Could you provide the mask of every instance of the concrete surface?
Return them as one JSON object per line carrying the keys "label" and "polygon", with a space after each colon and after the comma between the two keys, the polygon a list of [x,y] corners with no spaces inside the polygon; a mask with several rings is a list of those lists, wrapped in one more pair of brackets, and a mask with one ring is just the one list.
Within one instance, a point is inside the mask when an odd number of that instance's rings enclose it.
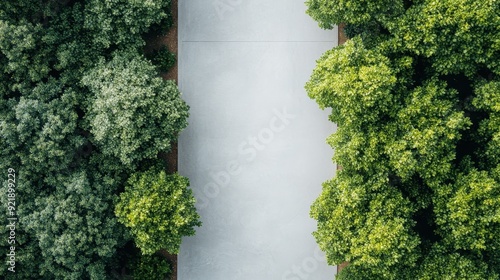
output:
{"label": "concrete surface", "polygon": [[334,279],[335,268],[327,265],[311,234],[316,228],[315,221],[309,217],[310,206],[321,190],[321,183],[334,175],[335,166],[330,162],[333,152],[324,139],[336,129],[327,119],[328,112],[321,112],[315,102],[307,97],[304,86],[321,54],[336,45],[336,31],[323,31],[306,15],[303,0],[188,0],[179,2],[179,82],[184,98],[191,107],[190,125],[182,134],[179,141],[179,172],[189,178],[198,201],[197,205],[203,224],[196,236],[184,238],[178,261],[178,280],[295,280],[304,279],[319,280]]}

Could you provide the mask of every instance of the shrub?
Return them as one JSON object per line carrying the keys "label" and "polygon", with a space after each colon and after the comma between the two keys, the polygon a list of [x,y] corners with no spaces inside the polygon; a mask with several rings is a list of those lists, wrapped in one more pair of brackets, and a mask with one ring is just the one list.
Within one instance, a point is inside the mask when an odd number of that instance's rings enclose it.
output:
{"label": "shrub", "polygon": [[188,179],[177,174],[171,175],[166,175],[165,171],[160,171],[156,168],[145,172],[133,174],[128,181],[124,192],[120,195],[120,199],[116,205],[115,212],[119,221],[129,228],[134,238],[135,243],[141,250],[143,254],[152,254],[163,248],[173,254],[178,253],[182,237],[195,234],[194,226],[202,226],[194,206],[195,200],[192,192],[188,187]]}
{"label": "shrub", "polygon": [[170,52],[168,48],[166,46],[162,46],[159,50],[156,50],[151,53],[148,57],[152,62],[155,66],[157,66],[160,72],[166,72],[168,71],[175,65],[176,61],[176,57],[174,53]]}
{"label": "shrub", "polygon": [[130,267],[132,274],[133,279],[140,280],[163,280],[170,279],[172,271],[171,264],[163,257],[155,254],[153,255],[138,255]]}

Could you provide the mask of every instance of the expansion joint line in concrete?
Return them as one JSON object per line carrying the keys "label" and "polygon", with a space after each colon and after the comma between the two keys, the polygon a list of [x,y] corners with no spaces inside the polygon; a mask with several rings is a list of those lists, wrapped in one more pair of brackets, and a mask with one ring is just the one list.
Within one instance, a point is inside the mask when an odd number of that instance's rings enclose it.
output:
{"label": "expansion joint line in concrete", "polygon": [[337,43],[334,41],[182,41],[182,43]]}

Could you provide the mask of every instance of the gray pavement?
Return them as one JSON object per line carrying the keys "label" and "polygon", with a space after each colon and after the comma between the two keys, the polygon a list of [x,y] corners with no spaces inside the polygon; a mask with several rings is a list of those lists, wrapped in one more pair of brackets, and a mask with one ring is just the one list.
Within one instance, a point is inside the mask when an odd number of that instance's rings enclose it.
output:
{"label": "gray pavement", "polygon": [[300,280],[304,279],[319,280],[334,279],[335,268],[327,265],[311,234],[316,228],[315,221],[308,217],[310,205],[321,191],[321,183],[335,175],[331,159],[333,152],[324,140],[336,129],[327,119],[328,112],[323,112],[307,96],[304,86],[321,54],[336,45],[336,31],[323,31],[306,15],[303,0],[188,0],[179,2],[179,82],[184,98],[191,107],[190,125],[182,134],[179,141],[179,172],[190,178],[192,188],[198,200],[197,205],[203,223],[196,236],[184,238],[178,262],[178,280]]}

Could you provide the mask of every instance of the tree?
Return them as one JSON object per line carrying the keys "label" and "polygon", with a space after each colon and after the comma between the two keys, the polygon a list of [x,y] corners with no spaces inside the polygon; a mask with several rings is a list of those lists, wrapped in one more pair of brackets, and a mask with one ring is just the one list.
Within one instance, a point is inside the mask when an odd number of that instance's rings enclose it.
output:
{"label": "tree", "polygon": [[107,48],[114,44],[125,46],[136,45],[143,45],[144,43],[140,35],[146,32],[152,24],[158,23],[163,20],[169,17],[168,9],[170,6],[170,0],[139,1],[135,0],[101,1],[99,0],[88,0],[85,10],[86,17],[84,27],[92,32],[93,36],[93,43],[103,46]]}
{"label": "tree", "polygon": [[180,131],[187,126],[188,106],[180,97],[180,93],[174,81],[166,81],[159,77],[153,65],[143,58],[125,53],[117,53],[111,61],[107,63],[104,61],[82,78],[82,83],[90,88],[91,92],[95,94],[95,99],[90,102],[88,108],[87,119],[96,144],[101,148],[103,153],[117,157],[123,164],[130,165],[144,159],[156,157],[159,152],[164,152],[170,150],[170,143],[176,139]]}
{"label": "tree", "polygon": [[311,17],[317,21],[322,28],[329,29],[333,28],[337,24],[347,22],[354,24],[363,24],[372,21],[389,21],[403,13],[404,9],[405,1],[401,0],[387,0],[379,1],[359,0],[355,1],[345,0],[337,0],[333,1],[325,0],[307,0],[306,4],[308,8],[307,12]]}
{"label": "tree", "polygon": [[93,172],[94,178],[90,177],[86,171],[78,171],[67,175],[57,175],[54,180],[60,182],[49,195],[37,198],[35,202],[37,209],[24,219],[28,229],[33,231],[38,241],[43,258],[41,269],[42,275],[47,274],[59,279],[101,279],[105,278],[108,261],[112,258],[118,248],[124,245],[126,239],[125,230],[113,215],[113,203],[116,184],[114,179],[106,176],[94,176],[99,172]]}
{"label": "tree", "polygon": [[[142,54],[143,38],[150,29],[158,29],[159,24],[168,22],[170,15],[169,0],[136,1],[132,0],[106,1],[84,0],[17,0],[4,2],[0,7],[0,142],[0,168],[5,171],[11,168],[16,169],[16,213],[19,220],[16,229],[16,273],[11,273],[4,265],[0,270],[0,279],[106,279],[119,277],[118,271],[127,266],[124,256],[137,257],[137,251],[130,249],[132,243],[130,231],[117,221],[114,210],[118,195],[122,192],[130,174],[144,171],[154,166],[165,165],[157,156],[159,152],[167,152],[181,130],[187,125],[188,107],[180,98],[179,90],[173,81],[162,81],[155,68]],[[6,218],[8,184],[5,176],[0,187],[2,217]],[[12,245],[2,238],[0,249],[7,253]],[[165,265],[147,267],[148,272],[155,268],[164,273]],[[10,234],[9,229],[5,227],[0,232]],[[106,124],[110,131],[105,131],[101,125]]]}
{"label": "tree", "polygon": [[311,206],[311,216],[318,221],[318,230],[313,234],[332,265],[347,261],[351,264],[338,275],[339,279],[497,279],[500,275],[499,251],[500,229],[499,130],[500,93],[498,63],[500,58],[498,5],[495,1],[477,2],[464,0],[404,2],[390,1],[386,5],[353,1],[311,1],[308,12],[322,27],[331,28],[335,24],[346,23],[351,38],[345,45],[326,52],[318,61],[306,89],[310,97],[316,100],[321,108],[332,108],[330,119],[339,125],[338,131],[328,138],[328,142],[335,150],[334,161],[342,167],[335,178],[324,183],[322,195]]}
{"label": "tree", "polygon": [[47,55],[51,53],[45,48],[37,50],[37,46],[42,45],[41,35],[42,31],[42,27],[23,20],[15,23],[0,19],[0,50],[4,58],[4,62],[1,68],[3,73],[10,76],[11,82],[10,90],[18,90],[22,92],[28,91],[29,82],[39,82],[47,75],[50,70],[49,63],[52,59]]}
{"label": "tree", "polygon": [[135,243],[141,250],[143,254],[151,255],[161,249],[165,249],[170,253],[178,253],[182,237],[195,234],[194,226],[202,226],[194,205],[195,201],[192,192],[188,187],[189,183],[187,178],[177,175],[168,175],[162,170],[152,169],[145,172],[134,174],[128,181],[125,190],[120,196],[120,200],[116,205],[115,212],[119,221],[129,228],[134,238]]}

